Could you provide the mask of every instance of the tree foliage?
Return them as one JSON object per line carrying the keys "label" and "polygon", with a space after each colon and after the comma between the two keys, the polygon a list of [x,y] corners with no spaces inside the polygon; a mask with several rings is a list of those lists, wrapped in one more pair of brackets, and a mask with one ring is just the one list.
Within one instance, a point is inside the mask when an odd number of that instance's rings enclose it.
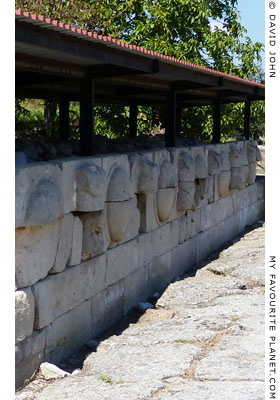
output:
{"label": "tree foliage", "polygon": [[[240,22],[240,17],[238,9],[238,0],[90,0],[16,0],[16,7],[68,23],[92,30],[101,34],[112,36],[137,45],[204,66],[249,79],[261,80],[260,71],[261,52],[263,48],[262,43],[255,43],[247,36],[247,32]],[[187,117],[195,114],[201,127],[204,120],[203,130],[207,129],[209,137],[211,130],[209,126],[210,120],[209,108],[198,110],[184,111],[185,126],[187,126]],[[227,136],[232,125],[231,121],[232,115],[237,115],[242,109],[241,105],[226,107],[222,127],[222,133]],[[97,116],[110,123],[110,118],[115,119],[115,113],[99,110]],[[260,119],[262,115],[263,104],[254,106]],[[150,111],[146,109],[147,117],[151,118]],[[127,116],[123,121],[126,131]],[[242,124],[236,122],[239,130]],[[230,107],[233,111],[229,112]]]}

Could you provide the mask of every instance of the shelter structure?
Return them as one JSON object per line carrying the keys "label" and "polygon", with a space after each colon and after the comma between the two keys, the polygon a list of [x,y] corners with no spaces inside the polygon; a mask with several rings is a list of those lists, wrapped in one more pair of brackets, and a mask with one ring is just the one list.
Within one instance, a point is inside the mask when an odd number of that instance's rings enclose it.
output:
{"label": "shelter structure", "polygon": [[221,135],[221,105],[228,103],[245,102],[244,125],[244,137],[250,140],[250,101],[263,100],[265,93],[264,85],[197,65],[122,42],[111,37],[101,35],[66,24],[20,10],[16,10],[15,19],[16,57],[16,96],[26,98],[40,98],[59,102],[60,128],[60,138],[65,141],[69,136],[69,101],[80,101],[80,155],[91,155],[94,147],[94,104],[117,104],[130,106],[130,137],[136,137],[138,105],[160,106],[166,108],[165,147],[174,147],[176,143],[176,134],[180,129],[180,113],[183,107],[213,105],[213,143],[219,143]]}

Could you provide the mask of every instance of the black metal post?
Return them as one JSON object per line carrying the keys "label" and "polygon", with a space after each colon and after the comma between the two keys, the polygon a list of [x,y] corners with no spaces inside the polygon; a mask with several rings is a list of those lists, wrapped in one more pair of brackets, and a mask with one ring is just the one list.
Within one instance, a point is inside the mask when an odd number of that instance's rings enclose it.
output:
{"label": "black metal post", "polygon": [[221,135],[221,99],[219,98],[218,97],[215,101],[213,108],[213,143],[220,143]]}
{"label": "black metal post", "polygon": [[137,123],[138,107],[135,105],[130,105],[130,109],[129,126],[129,137],[131,138],[135,138],[137,135]]}
{"label": "black metal post", "polygon": [[94,91],[93,82],[89,80],[81,81],[80,92],[80,155],[85,156],[92,155],[93,151],[94,133],[94,112],[93,108],[94,102]]}
{"label": "black metal post", "polygon": [[181,128],[181,120],[182,112],[182,108],[181,106],[177,106],[176,113],[176,135],[179,136],[180,136]]}
{"label": "black metal post", "polygon": [[59,136],[60,140],[65,141],[69,140],[70,133],[69,116],[69,100],[63,99],[59,101]]}
{"label": "black metal post", "polygon": [[167,94],[166,108],[166,112],[167,120],[165,131],[165,147],[175,147],[176,143],[176,92],[173,90],[169,90]]}
{"label": "black metal post", "polygon": [[252,101],[248,100],[245,102],[244,117],[244,136],[246,140],[249,140],[250,138],[250,126],[251,102]]}

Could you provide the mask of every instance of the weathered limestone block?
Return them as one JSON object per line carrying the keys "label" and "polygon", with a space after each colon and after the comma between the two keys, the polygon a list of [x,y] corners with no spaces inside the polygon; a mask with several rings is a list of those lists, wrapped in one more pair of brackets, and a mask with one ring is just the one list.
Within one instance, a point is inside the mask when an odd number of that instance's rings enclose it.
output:
{"label": "weathered limestone block", "polygon": [[[257,175],[256,180],[254,187],[256,184],[257,195],[258,199],[261,199],[265,197],[265,180],[263,176],[258,176]],[[252,184],[251,187],[253,186]]]}
{"label": "weathered limestone block", "polygon": [[219,196],[222,198],[228,196],[229,196],[229,190],[231,179],[231,171],[222,171],[218,176],[218,188]]}
{"label": "weathered limestone block", "polygon": [[139,153],[133,153],[127,157],[129,157],[130,166],[131,170],[131,179],[134,193],[142,193],[153,192],[157,190],[158,186],[159,168],[156,164],[145,158],[143,154]]}
{"label": "weathered limestone block", "polygon": [[220,155],[217,152],[213,151],[209,151],[208,154],[208,175],[212,175],[218,173],[220,170],[221,163],[220,159]]}
{"label": "weathered limestone block", "polygon": [[124,291],[124,279],[112,285],[107,287],[104,291],[97,295],[92,298],[92,336],[95,337],[111,327],[116,323],[123,317]]}
{"label": "weathered limestone block", "polygon": [[46,327],[46,337],[45,360],[57,364],[70,356],[74,351],[91,339],[91,300],[87,300],[78,306],[59,317]]}
{"label": "weathered limestone block", "polygon": [[163,161],[170,161],[171,159],[170,155],[170,151],[166,149],[162,150],[160,150],[143,152],[146,158],[158,166],[160,166],[161,165]]}
{"label": "weathered limestone block", "polygon": [[106,201],[123,201],[128,200],[133,197],[132,185],[130,179],[130,177],[127,171],[119,167],[115,167],[110,173],[108,180],[109,181],[107,191]]}
{"label": "weathered limestone block", "polygon": [[140,227],[139,232],[148,232],[158,227],[158,223],[156,214],[155,193],[153,192],[148,192],[144,194],[137,194],[137,206],[140,212]]}
{"label": "weathered limestone block", "polygon": [[229,152],[229,156],[232,169],[233,168],[238,168],[243,164],[241,163],[242,159],[241,152],[239,150],[232,148],[231,148]]}
{"label": "weathered limestone block", "polygon": [[22,289],[15,292],[15,339],[17,343],[23,340],[27,337],[31,335],[33,331],[34,319],[35,308],[34,297],[32,293],[31,288],[25,288],[27,289]]}
{"label": "weathered limestone block", "polygon": [[52,322],[61,315],[76,307],[85,301],[105,289],[105,285],[106,255],[101,255],[74,267],[69,267],[59,274],[51,275],[34,285],[34,292],[36,312],[34,328],[40,329]]}
{"label": "weathered limestone block", "polygon": [[15,209],[16,213],[15,218],[16,227],[40,226],[52,222],[64,214],[63,197],[60,189],[61,185],[61,171],[59,167],[55,165],[47,163],[37,163],[33,164],[28,164],[16,168],[15,187],[15,194],[16,200]]}
{"label": "weathered limestone block", "polygon": [[226,241],[223,229],[225,227],[224,226],[223,222],[217,225],[213,226],[206,231],[201,233],[197,238],[197,253],[196,262],[198,263],[204,259],[212,252],[220,248],[225,241]]}
{"label": "weathered limestone block", "polygon": [[139,235],[137,239],[138,243],[139,253],[139,266],[141,266],[148,263],[157,257],[166,253],[170,250],[177,246],[179,242],[179,222],[175,220],[147,233]]}
{"label": "weathered limestone block", "polygon": [[195,202],[195,207],[200,207],[206,203],[206,200],[208,203],[208,199],[206,198],[208,191],[208,179],[210,178],[207,178],[203,179],[196,179],[195,182],[195,194],[194,198]]}
{"label": "weathered limestone block", "polygon": [[217,225],[227,218],[233,214],[233,202],[231,197],[226,197],[216,202],[207,205],[201,209],[201,220],[202,230],[205,231],[213,226]]}
{"label": "weathered limestone block", "polygon": [[115,283],[122,279],[138,268],[138,247],[137,240],[135,239],[107,251],[106,255],[107,259],[106,274],[106,287]]}
{"label": "weathered limestone block", "polygon": [[256,148],[256,161],[262,161],[262,156],[259,148],[258,147],[257,145]]}
{"label": "weathered limestone block", "polygon": [[99,211],[103,209],[106,195],[107,187],[107,178],[106,173],[103,169],[96,165],[82,165],[76,172],[76,210],[85,212],[88,211]]}
{"label": "weathered limestone block", "polygon": [[173,209],[176,208],[177,191],[175,188],[169,187],[171,188],[159,189],[156,193],[156,204],[158,220],[159,220],[159,224],[167,221],[170,217]]}
{"label": "weathered limestone block", "polygon": [[183,152],[179,154],[177,166],[178,170],[178,182],[190,182],[195,180],[195,162],[192,156],[186,152]]}
{"label": "weathered limestone block", "polygon": [[16,363],[15,372],[15,379],[16,389],[20,388],[24,383],[34,375],[39,366],[43,362],[45,343],[45,329],[39,331],[34,331],[34,333],[23,341],[16,345],[15,359]]}
{"label": "weathered limestone block", "polygon": [[105,210],[107,218],[108,233],[110,240],[110,248],[118,244],[132,239],[138,234],[140,226],[140,213],[137,207],[137,200],[135,196],[133,199],[127,201],[119,202],[109,202],[105,204]]}
{"label": "weathered limestone block", "polygon": [[230,157],[229,156],[229,151],[227,150],[225,150],[220,153],[221,169],[221,171],[230,171],[231,167]]}
{"label": "weathered limestone block", "polygon": [[179,276],[185,272],[190,271],[194,269],[196,265],[197,245],[197,237],[189,239],[172,250],[171,255],[171,272],[172,278]]}
{"label": "weathered limestone block", "polygon": [[195,205],[195,194],[196,186],[195,188],[195,183],[194,181],[192,182],[179,182],[178,187],[177,209],[178,210],[182,210],[184,211],[193,209]]}
{"label": "weathered limestone block", "polygon": [[249,163],[254,163],[256,162],[257,152],[257,147],[253,144],[249,143],[251,142],[246,142],[246,148],[248,160]]}
{"label": "weathered limestone block", "polygon": [[132,308],[136,306],[140,302],[145,300],[149,297],[148,284],[148,272],[147,267],[143,266],[138,269],[127,276],[124,281],[124,315]]}
{"label": "weathered limestone block", "polygon": [[164,287],[170,282],[171,276],[171,252],[169,252],[152,260],[147,266],[148,274],[148,288],[150,295],[158,291]]}
{"label": "weathered limestone block", "polygon": [[165,160],[161,163],[160,170],[160,172],[158,182],[158,187],[159,189],[170,188],[176,187],[178,183],[177,172],[175,168],[169,161]]}
{"label": "weathered limestone block", "polygon": [[244,143],[244,147],[243,147],[240,152],[241,158],[241,166],[248,166],[248,161],[246,149],[245,145],[245,141]]}
{"label": "weathered limestone block", "polygon": [[241,189],[245,187],[248,183],[249,175],[249,165],[245,166],[244,165],[238,168],[232,168],[231,173],[231,178],[230,189]]}
{"label": "weathered limestone block", "polygon": [[46,276],[55,263],[59,238],[60,220],[43,226],[36,227],[20,228],[16,229],[15,238],[15,260],[16,282],[17,288],[20,288],[33,285],[35,283]]}
{"label": "weathered limestone block", "polygon": [[250,185],[254,183],[256,179],[256,163],[254,162],[249,162],[249,169],[248,180],[248,184]]}
{"label": "weathered limestone block", "polygon": [[71,249],[70,256],[68,262],[68,266],[72,266],[80,264],[81,260],[82,251],[83,235],[83,226],[81,221],[79,217],[75,216],[73,222],[73,231],[71,243]]}
{"label": "weathered limestone block", "polygon": [[208,177],[208,169],[207,164],[206,157],[199,154],[196,158],[195,161],[195,178],[198,179],[204,179]]}
{"label": "weathered limestone block", "polygon": [[71,250],[73,231],[73,226],[74,218],[72,213],[65,215],[61,222],[60,227],[59,234],[59,238],[56,256],[55,260],[54,265],[49,272],[52,273],[57,273],[61,272],[65,269],[68,260],[70,256]]}
{"label": "weathered limestone block", "polygon": [[82,257],[82,260],[86,260],[104,252],[108,247],[110,243],[107,228],[106,215],[104,209],[103,211],[97,212],[86,213],[79,216],[81,220],[83,227]]}
{"label": "weathered limestone block", "polygon": [[64,213],[66,214],[76,210],[77,202],[77,195],[76,191],[77,183],[76,179],[77,179],[76,171],[80,168],[84,168],[92,165],[96,166],[101,167],[101,157],[92,156],[90,157],[75,158],[56,160],[52,162],[56,164],[61,168],[62,174],[62,183],[61,187],[63,195],[64,201]]}

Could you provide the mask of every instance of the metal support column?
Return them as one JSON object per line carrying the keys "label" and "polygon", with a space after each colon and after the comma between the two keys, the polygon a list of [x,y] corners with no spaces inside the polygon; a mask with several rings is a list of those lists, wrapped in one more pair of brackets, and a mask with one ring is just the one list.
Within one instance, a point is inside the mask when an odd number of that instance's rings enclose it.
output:
{"label": "metal support column", "polygon": [[165,131],[165,147],[175,147],[176,143],[176,92],[173,90],[169,90],[167,94],[166,108],[166,112],[167,120]]}
{"label": "metal support column", "polygon": [[217,98],[214,104],[213,109],[213,143],[220,143],[221,135],[221,99],[219,98]]}
{"label": "metal support column", "polygon": [[135,138],[137,135],[137,123],[138,107],[135,105],[130,105],[130,109],[129,126],[129,137],[131,138]]}
{"label": "metal support column", "polygon": [[93,155],[94,131],[94,112],[93,108],[94,104],[94,97],[93,82],[90,80],[86,80],[81,82],[80,91],[80,155],[83,156]]}
{"label": "metal support column", "polygon": [[248,100],[245,102],[244,117],[244,136],[246,140],[249,140],[250,138],[250,122],[251,106],[251,102],[252,101]]}
{"label": "metal support column", "polygon": [[70,128],[69,121],[70,123],[69,116],[69,100],[65,99],[63,99],[59,101],[59,136],[60,140],[65,141],[69,140],[70,132]]}

